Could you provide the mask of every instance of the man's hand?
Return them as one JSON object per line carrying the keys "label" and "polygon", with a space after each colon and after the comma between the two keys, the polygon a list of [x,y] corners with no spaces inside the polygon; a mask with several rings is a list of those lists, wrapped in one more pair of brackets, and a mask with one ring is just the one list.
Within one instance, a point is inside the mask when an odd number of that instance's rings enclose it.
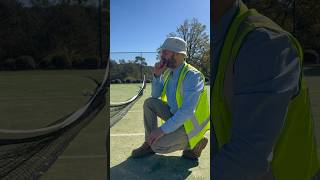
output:
{"label": "man's hand", "polygon": [[154,143],[161,137],[165,134],[164,133],[161,128],[156,128],[158,129],[153,130],[149,136],[148,141],[148,143],[150,146]]}
{"label": "man's hand", "polygon": [[167,68],[166,65],[167,64],[164,60],[160,60],[160,62],[155,63],[154,69],[154,73],[156,76],[160,76],[166,69]]}

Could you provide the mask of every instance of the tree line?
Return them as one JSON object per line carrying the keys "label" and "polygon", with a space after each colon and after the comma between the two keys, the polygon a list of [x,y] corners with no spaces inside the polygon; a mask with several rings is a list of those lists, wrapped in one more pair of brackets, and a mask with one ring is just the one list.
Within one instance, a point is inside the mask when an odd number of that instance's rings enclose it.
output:
{"label": "tree line", "polygon": [[[0,70],[40,69],[92,68],[105,67],[107,62],[106,58],[100,59],[99,54],[100,50],[98,44],[100,38],[107,37],[107,19],[110,14],[106,11],[101,11],[91,2],[87,0],[78,1],[72,0],[57,0],[53,1],[47,0],[32,0],[28,2],[20,0],[1,0],[0,5]],[[99,13],[102,13],[100,17],[103,31],[99,34]]]}
{"label": "tree line", "polygon": [[144,74],[145,75],[146,81],[150,83],[153,78],[153,67],[151,66],[147,66],[147,65],[144,58],[140,56],[136,56],[134,60],[127,60],[121,59],[118,61],[110,59],[110,67],[111,83],[138,83],[142,82],[143,78]]}

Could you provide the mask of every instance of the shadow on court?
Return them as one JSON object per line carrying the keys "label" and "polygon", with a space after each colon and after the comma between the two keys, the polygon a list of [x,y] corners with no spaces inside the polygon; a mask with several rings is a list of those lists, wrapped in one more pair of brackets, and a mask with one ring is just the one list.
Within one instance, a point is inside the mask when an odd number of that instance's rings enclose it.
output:
{"label": "shadow on court", "polygon": [[149,156],[137,159],[129,158],[123,162],[111,168],[110,169],[110,176],[111,180],[116,180],[127,179],[136,180],[141,180],[164,179],[185,179],[192,173],[191,168],[198,166],[198,161],[193,161],[176,156],[169,156],[159,155],[155,155]]}

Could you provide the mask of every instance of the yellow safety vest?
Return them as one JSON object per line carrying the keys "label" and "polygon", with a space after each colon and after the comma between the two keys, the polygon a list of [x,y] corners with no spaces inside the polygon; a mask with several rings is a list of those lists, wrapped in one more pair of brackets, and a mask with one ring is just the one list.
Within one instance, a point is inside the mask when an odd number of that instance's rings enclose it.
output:
{"label": "yellow safety vest", "polygon": [[[194,147],[203,137],[206,131],[210,129],[210,112],[209,103],[205,86],[204,87],[200,94],[195,111],[195,112],[192,118],[185,121],[184,124],[184,128],[188,137],[189,145],[190,149],[194,148]],[[176,100],[178,108],[181,108],[183,100],[182,90],[181,86],[184,79],[188,71],[193,71],[200,72],[202,78],[203,78],[204,81],[205,79],[202,73],[195,68],[190,65],[191,64],[184,63],[179,75],[179,78],[177,83],[176,94]],[[162,92],[161,97],[162,102],[167,103],[167,99],[166,92],[167,85],[170,78],[170,72],[171,72],[168,68],[164,73],[164,87]],[[162,124],[165,121],[161,120]]]}
{"label": "yellow safety vest", "polygon": [[[314,135],[313,130],[313,123],[308,92],[302,71],[300,77],[300,85],[299,94],[293,98],[289,104],[284,126],[279,137],[276,142],[271,163],[271,168],[274,175],[277,180],[308,180],[315,175],[319,168]],[[218,71],[214,84],[214,88],[211,89],[212,93],[211,100],[214,104],[211,108],[212,120],[219,148],[230,140],[231,132],[231,119],[232,115],[227,104],[226,98],[224,94],[224,81],[227,70],[228,63],[230,62],[234,64],[241,45],[248,34],[256,28],[265,28],[275,32],[286,33],[290,39],[299,56],[301,68],[302,69],[303,54],[302,49],[297,40],[290,34],[286,32],[271,20],[252,9],[249,10],[241,1],[239,10],[232,22],[225,38],[221,53],[219,59]]]}

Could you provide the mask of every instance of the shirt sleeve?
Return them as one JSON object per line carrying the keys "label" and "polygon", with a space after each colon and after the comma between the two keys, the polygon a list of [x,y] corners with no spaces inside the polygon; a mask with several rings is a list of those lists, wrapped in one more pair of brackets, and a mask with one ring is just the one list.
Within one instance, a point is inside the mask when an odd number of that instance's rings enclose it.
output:
{"label": "shirt sleeve", "polygon": [[235,77],[234,82],[234,92],[231,103],[232,121],[231,138],[229,142],[222,146],[220,150],[213,158],[213,173],[214,179],[233,180],[233,179],[244,180],[253,180],[260,179],[262,175],[266,172],[269,166],[269,161],[268,157],[271,157],[274,145],[281,132],[285,121],[288,105],[292,97],[298,92],[300,71],[299,60],[295,50],[291,45],[290,41],[287,35],[272,32],[263,28],[259,28],[248,35],[240,51],[236,62],[234,68]]}
{"label": "shirt sleeve", "polygon": [[159,98],[161,95],[163,89],[164,83],[163,75],[157,76],[154,75],[153,77],[152,84],[151,96],[154,98]]}
{"label": "shirt sleeve", "polygon": [[200,94],[204,87],[204,81],[201,77],[200,73],[199,72],[189,71],[186,76],[183,82],[182,83],[182,89],[183,93],[182,97],[183,99],[181,108],[180,108],[174,113],[172,117],[167,120],[161,127],[161,128],[165,134],[171,133],[172,132],[176,130],[183,125],[184,122],[192,117],[195,111],[195,110]]}

